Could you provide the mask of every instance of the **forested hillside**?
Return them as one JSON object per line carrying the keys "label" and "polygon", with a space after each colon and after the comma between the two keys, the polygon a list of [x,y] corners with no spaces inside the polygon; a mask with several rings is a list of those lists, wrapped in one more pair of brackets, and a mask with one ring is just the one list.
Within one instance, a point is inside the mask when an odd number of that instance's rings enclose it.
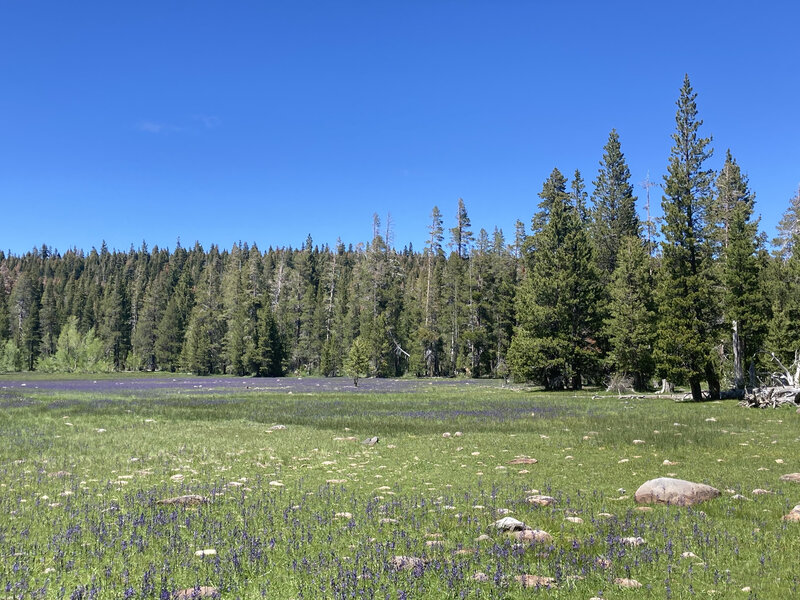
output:
{"label": "forested hillside", "polygon": [[673,143],[661,191],[664,218],[658,223],[637,217],[635,192],[618,133],[611,131],[589,190],[577,170],[569,181],[557,168],[543,184],[537,212],[518,221],[514,233],[473,228],[464,201],[431,210],[424,249],[395,249],[390,223],[374,217],[372,239],[366,244],[318,247],[310,237],[298,248],[260,248],[255,244],[165,249],[143,245],[125,252],[98,249],[57,252],[45,246],[22,255],[0,253],[0,371],[31,370],[56,371],[151,370],[269,376],[291,373],[342,374],[354,339],[367,351],[370,375],[513,377],[556,389],[603,381],[612,373],[628,375],[636,388],[646,388],[655,376],[689,385],[696,397],[702,384],[712,391],[747,383],[750,366],[758,367],[772,353],[789,363],[800,346],[800,191],[790,200],[771,250],[754,217],[755,195],[735,158],[728,152],[719,171],[710,169],[711,139],[703,136],[692,89],[687,77],[680,92]]}

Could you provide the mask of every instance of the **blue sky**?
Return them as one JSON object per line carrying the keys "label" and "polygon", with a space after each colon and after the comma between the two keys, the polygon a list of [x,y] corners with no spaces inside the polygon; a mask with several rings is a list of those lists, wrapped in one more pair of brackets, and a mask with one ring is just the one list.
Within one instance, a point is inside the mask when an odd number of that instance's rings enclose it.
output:
{"label": "blue sky", "polygon": [[[451,1],[131,2],[42,2],[34,0],[0,0],[0,247],[19,254],[43,243],[61,250],[107,245],[122,250],[146,243],[163,247],[218,244],[225,248],[240,240],[267,246],[301,246],[309,232],[316,243],[357,243],[371,239],[373,212],[393,220],[395,246],[422,249],[432,207],[437,204],[452,227],[459,196],[463,198],[475,229],[501,227],[510,240],[516,218],[529,225],[544,180],[555,166],[570,177],[576,168],[591,185],[610,130],[617,128],[635,184],[649,176],[658,183],[666,171],[677,97],[685,72],[691,77],[705,134],[714,136],[712,167],[720,167],[728,147],[748,175],[768,237],[800,184],[800,48],[796,41],[800,10],[796,2],[488,2]],[[660,189],[651,189],[653,213],[660,213]],[[642,212],[645,190],[637,185]]]}

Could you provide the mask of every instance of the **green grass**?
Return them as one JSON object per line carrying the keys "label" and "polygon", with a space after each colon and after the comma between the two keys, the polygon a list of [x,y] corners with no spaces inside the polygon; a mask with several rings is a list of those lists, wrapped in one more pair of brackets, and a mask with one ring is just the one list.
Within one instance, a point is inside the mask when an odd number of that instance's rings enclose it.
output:
{"label": "green grass", "polygon": [[[779,475],[800,470],[798,416],[790,409],[758,411],[739,408],[735,402],[679,403],[664,399],[628,400],[571,393],[548,394],[520,389],[466,385],[406,394],[221,394],[107,395],[3,390],[0,402],[0,598],[158,598],[199,584],[218,587],[223,598],[529,598],[682,598],[699,597],[784,598],[799,594],[795,558],[800,550],[800,525],[780,519],[800,500],[800,485],[780,481]],[[692,508],[657,506],[641,512],[632,495],[644,480],[667,475],[708,483],[723,491],[722,497]],[[554,542],[524,547],[489,528],[504,510],[529,525],[550,532]],[[207,495],[213,502],[195,508],[158,505],[156,500],[188,493]],[[525,573],[557,578],[555,590],[522,589],[513,576]],[[418,572],[395,572],[387,564],[394,555],[421,556],[428,564]],[[524,502],[531,489],[556,497],[556,505],[542,509]],[[626,591],[613,582],[618,577],[636,578],[644,587]],[[627,536],[641,536],[648,543],[634,548],[620,543]],[[537,458],[536,465],[510,465],[510,460],[521,455]],[[490,576],[485,584],[471,580],[478,570]],[[367,448],[360,441],[377,434],[378,445]],[[216,549],[215,556],[195,557],[201,549]],[[610,559],[610,568],[598,568],[597,557]],[[566,521],[567,515],[583,518],[583,524]],[[775,493],[753,495],[758,487]],[[688,550],[698,558],[681,559]]]}

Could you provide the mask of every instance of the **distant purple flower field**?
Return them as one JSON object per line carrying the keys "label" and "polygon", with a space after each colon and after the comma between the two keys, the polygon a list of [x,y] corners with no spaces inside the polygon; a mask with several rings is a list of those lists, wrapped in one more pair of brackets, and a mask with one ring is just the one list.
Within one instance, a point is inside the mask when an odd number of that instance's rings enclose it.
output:
{"label": "distant purple flower field", "polygon": [[352,393],[404,393],[424,391],[432,386],[441,387],[469,386],[498,387],[502,385],[502,381],[492,380],[439,379],[360,379],[358,387],[354,386],[350,378],[289,377],[285,378],[230,378],[172,377],[159,377],[92,379],[0,380],[0,390],[30,390],[60,392],[81,392],[132,395],[145,395],[163,393],[244,393],[248,392],[297,394],[341,392]]}

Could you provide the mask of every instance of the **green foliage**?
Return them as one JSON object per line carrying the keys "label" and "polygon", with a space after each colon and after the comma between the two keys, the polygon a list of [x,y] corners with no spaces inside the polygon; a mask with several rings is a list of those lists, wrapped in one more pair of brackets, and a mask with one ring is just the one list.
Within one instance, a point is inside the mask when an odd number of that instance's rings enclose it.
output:
{"label": "green foliage", "polygon": [[357,386],[359,378],[368,374],[370,370],[370,361],[367,344],[361,337],[357,337],[352,343],[348,355],[345,365],[345,369],[347,373],[353,380],[355,386]]}
{"label": "green foliage", "polygon": [[570,385],[575,389],[581,388],[583,379],[596,371],[600,358],[596,342],[600,326],[598,307],[602,292],[593,260],[589,241],[578,214],[566,191],[566,179],[555,168],[541,191],[541,227],[527,245],[531,250],[528,255],[528,269],[517,296],[518,343],[511,343],[509,362],[514,379],[538,381],[550,390]]}
{"label": "green foliage", "polygon": [[99,373],[110,372],[114,370],[114,364],[107,358],[103,341],[96,337],[93,329],[82,335],[77,328],[78,321],[77,317],[73,316],[68,319],[59,336],[55,354],[39,360],[37,370],[42,372],[79,373]]}
{"label": "green foliage", "polygon": [[0,348],[0,373],[7,373],[20,371],[22,367],[21,354],[18,347],[12,339],[8,339]]}
{"label": "green foliage", "polygon": [[700,138],[698,132],[703,121],[697,119],[696,96],[686,76],[677,105],[676,125],[662,205],[664,211],[661,272],[657,290],[657,300],[660,315],[655,355],[659,370],[665,378],[676,383],[689,382],[694,399],[700,399],[700,381],[708,377],[711,391],[716,385],[708,370],[716,340],[718,314],[712,265],[712,243],[713,223],[708,220],[709,207],[712,201],[713,172],[704,165],[711,155],[710,138]]}
{"label": "green foliage", "polygon": [[622,238],[617,255],[617,266],[613,273],[609,288],[610,292],[609,317],[606,322],[605,333],[608,337],[611,346],[609,358],[614,370],[631,376],[634,389],[646,390],[655,371],[653,352],[656,335],[656,309],[653,294],[652,262],[641,239],[637,237]]}
{"label": "green foliage", "polygon": [[630,171],[626,162],[616,130],[611,129],[597,176],[594,182],[595,188],[592,197],[594,206],[592,224],[592,236],[597,265],[605,278],[609,279],[617,265],[617,256],[624,238],[639,235],[639,222],[635,207],[636,198],[633,193],[633,187],[630,182]]}

